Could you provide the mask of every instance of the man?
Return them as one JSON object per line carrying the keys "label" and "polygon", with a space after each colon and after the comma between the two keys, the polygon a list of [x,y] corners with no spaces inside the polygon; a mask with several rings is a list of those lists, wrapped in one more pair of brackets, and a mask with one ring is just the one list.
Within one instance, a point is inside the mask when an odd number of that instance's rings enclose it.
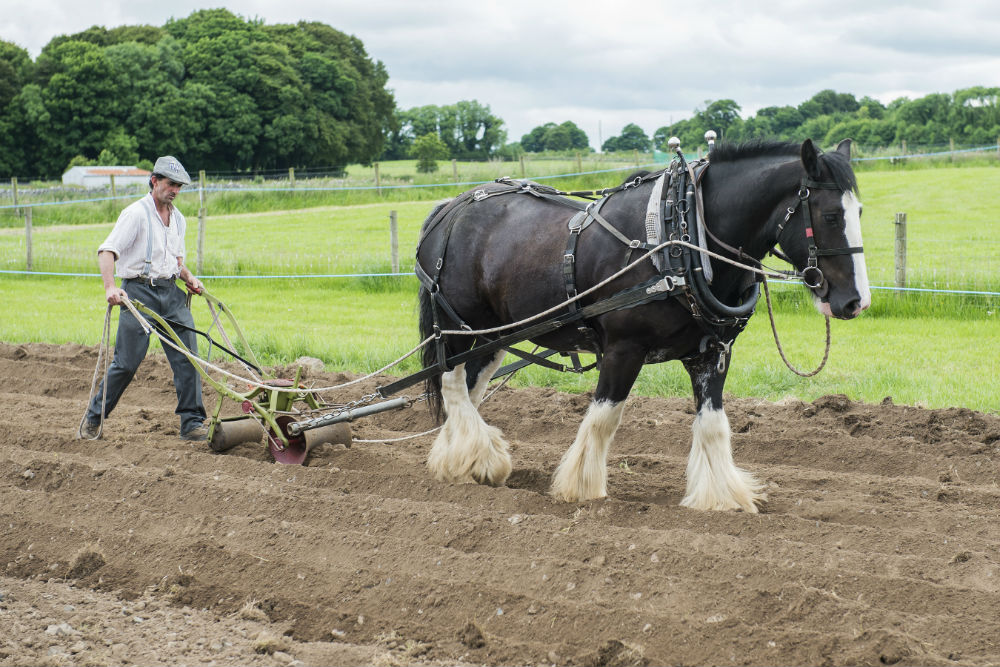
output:
{"label": "man", "polygon": [[[191,292],[200,293],[204,286],[184,264],[186,220],[172,203],[183,186],[191,183],[190,177],[179,161],[171,155],[157,158],[149,181],[150,193],[124,209],[110,234],[98,250],[98,261],[108,304],[121,306],[126,298],[137,300],[167,320],[193,328],[193,319],[186,303],[186,295],[174,282],[179,276]],[[122,307],[113,357],[106,377],[92,399],[80,430],[80,437],[94,439],[100,437],[103,419],[111,413],[145,356],[149,345],[149,337],[129,310]],[[180,438],[187,440],[206,440],[207,434],[199,374],[187,357],[164,343],[164,349],[173,372],[178,402],[176,412],[180,417]],[[177,333],[189,350],[197,352],[197,338],[193,331],[178,327]],[[122,278],[120,288],[115,283],[115,276]],[[102,397],[106,396],[102,411]]]}

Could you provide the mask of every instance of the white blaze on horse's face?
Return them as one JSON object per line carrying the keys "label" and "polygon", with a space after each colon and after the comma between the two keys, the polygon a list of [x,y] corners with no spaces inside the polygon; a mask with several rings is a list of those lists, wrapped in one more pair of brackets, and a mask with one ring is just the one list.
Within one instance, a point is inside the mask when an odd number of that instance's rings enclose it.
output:
{"label": "white blaze on horse's face", "polygon": [[[841,201],[845,226],[844,231],[848,246],[855,247],[863,247],[860,217],[862,208],[861,204],[853,192],[848,191],[843,193]],[[855,253],[850,255],[853,264],[854,286],[861,303],[852,316],[856,316],[871,306],[871,295],[864,255],[863,253]],[[820,313],[828,317],[833,316],[830,304],[814,294],[813,298],[815,306]]]}
{"label": "white blaze on horse's face", "polygon": [[[863,247],[861,229],[861,204],[853,192],[848,191],[843,194],[842,200],[845,222],[845,233],[849,246]],[[865,260],[863,253],[851,254],[854,264],[855,287],[861,299],[860,307],[856,315],[870,307],[871,303],[871,294],[868,279]]]}

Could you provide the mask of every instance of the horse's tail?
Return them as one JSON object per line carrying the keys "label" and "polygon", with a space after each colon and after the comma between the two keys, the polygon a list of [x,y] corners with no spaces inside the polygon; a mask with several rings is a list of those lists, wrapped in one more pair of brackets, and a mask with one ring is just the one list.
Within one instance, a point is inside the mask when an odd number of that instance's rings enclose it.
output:
{"label": "horse's tail", "polygon": [[[422,283],[419,292],[419,325],[421,340],[425,340],[435,333],[435,306],[429,286]],[[436,374],[425,380],[425,390],[427,394],[427,402],[432,414],[437,421],[441,421],[443,403],[440,396],[441,384],[441,374]],[[435,340],[425,345],[422,351],[422,363],[425,368],[439,365],[438,352],[439,347]],[[428,216],[422,226],[421,233],[421,243],[430,231],[431,224],[448,202],[443,202],[435,207]],[[418,253],[417,262],[419,257],[420,244],[418,244]]]}
{"label": "horse's tail", "polygon": [[[435,333],[434,326],[435,319],[433,311],[435,307],[430,291],[427,287],[422,285],[419,290],[419,324],[421,340],[425,340]],[[439,422],[442,416],[441,383],[441,374],[434,374],[425,381],[425,390],[427,394],[427,402],[432,414]],[[431,341],[422,349],[422,363],[425,368],[433,367],[438,365],[438,346],[436,341]]]}

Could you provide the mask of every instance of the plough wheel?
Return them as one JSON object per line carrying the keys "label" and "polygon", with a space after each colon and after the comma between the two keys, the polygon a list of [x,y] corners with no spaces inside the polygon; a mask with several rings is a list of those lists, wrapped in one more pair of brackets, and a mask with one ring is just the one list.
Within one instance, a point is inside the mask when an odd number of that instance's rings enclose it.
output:
{"label": "plough wheel", "polygon": [[262,430],[259,424],[253,419],[242,419],[238,420],[221,422],[216,424],[210,444],[212,450],[218,452],[226,451],[244,442],[259,442]]}
{"label": "plough wheel", "polygon": [[290,436],[287,432],[286,425],[295,420],[291,417],[282,415],[275,419],[290,444],[286,447],[272,432],[268,432],[268,440],[269,450],[277,463],[293,465],[301,465],[307,457],[309,450],[324,443],[336,444],[340,443],[350,447],[352,439],[350,428],[348,424],[344,422],[306,431],[297,436]]}

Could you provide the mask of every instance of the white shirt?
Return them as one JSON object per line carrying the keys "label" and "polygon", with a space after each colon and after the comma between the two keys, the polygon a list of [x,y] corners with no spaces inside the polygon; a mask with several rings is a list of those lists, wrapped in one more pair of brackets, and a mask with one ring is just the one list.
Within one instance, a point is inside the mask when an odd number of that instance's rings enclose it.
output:
{"label": "white shirt", "polygon": [[98,253],[107,250],[113,252],[116,258],[116,275],[120,278],[135,278],[142,275],[146,258],[148,233],[152,230],[152,250],[149,277],[153,279],[172,279],[180,273],[179,260],[185,256],[184,238],[186,227],[186,220],[176,207],[171,205],[169,225],[165,225],[157,211],[151,193],[130,205],[123,210],[110,234],[98,249]]}

